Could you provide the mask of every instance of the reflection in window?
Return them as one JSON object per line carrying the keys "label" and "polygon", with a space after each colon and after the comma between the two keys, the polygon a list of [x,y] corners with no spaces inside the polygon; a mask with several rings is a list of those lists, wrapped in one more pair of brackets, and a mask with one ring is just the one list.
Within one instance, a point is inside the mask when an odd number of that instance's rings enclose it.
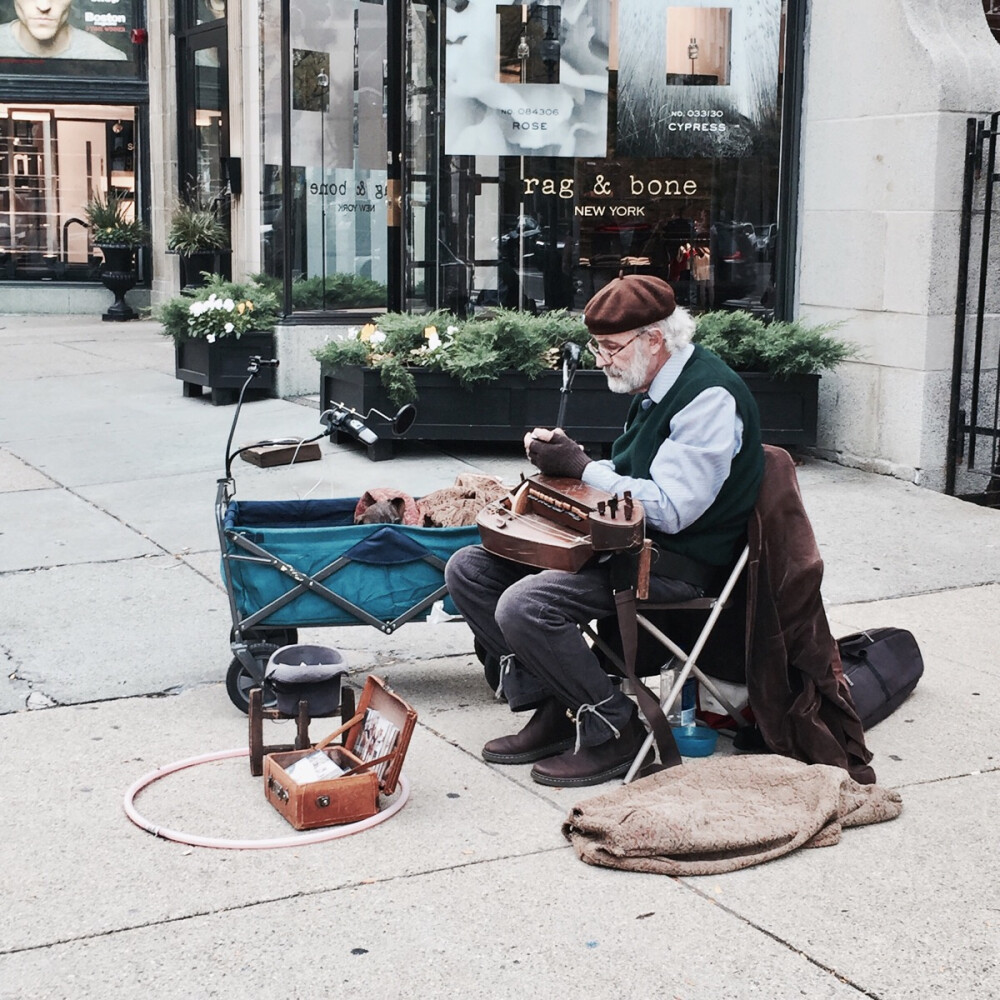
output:
{"label": "reflection in window", "polygon": [[555,5],[543,6],[537,3],[497,6],[496,11],[497,16],[498,80],[504,83],[526,84],[541,83],[553,84],[559,82],[560,42],[560,7]]}
{"label": "reflection in window", "polygon": [[732,12],[731,8],[671,7],[667,13],[666,52],[666,81],[668,85],[705,86],[728,86],[730,82],[731,45],[732,37]]}
{"label": "reflection in window", "polygon": [[292,156],[290,199],[282,190],[281,160],[280,57],[281,33],[277,4],[265,5],[263,71],[264,115],[264,177],[262,208],[262,256],[265,273],[281,280],[290,271],[293,311],[328,311],[386,305],[388,256],[385,249],[387,189],[385,122],[383,115],[383,65],[386,43],[385,8],[377,3],[331,4],[326,0],[297,0],[290,10],[292,112],[290,122]]}

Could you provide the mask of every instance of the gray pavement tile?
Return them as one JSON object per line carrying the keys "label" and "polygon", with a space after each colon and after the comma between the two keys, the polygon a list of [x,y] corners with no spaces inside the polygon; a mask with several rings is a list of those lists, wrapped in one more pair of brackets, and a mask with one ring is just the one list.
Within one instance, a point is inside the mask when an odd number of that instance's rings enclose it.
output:
{"label": "gray pavement tile", "polygon": [[775,863],[720,877],[700,880],[698,886],[712,899],[843,976],[869,996],[883,998],[992,998],[1000,996],[1000,931],[995,889],[1000,872],[994,831],[1000,803],[1000,771],[952,780],[903,786],[903,814],[893,822],[845,831],[841,843],[831,848],[801,851]]}
{"label": "gray pavement tile", "polygon": [[[18,950],[297,895],[307,896],[369,880],[379,881],[533,853],[569,850],[560,834],[561,811],[501,779],[418,723],[404,770],[412,779],[411,797],[399,814],[365,833],[320,844],[281,850],[210,850],[158,838],[131,823],[123,811],[123,795],[138,779],[168,764],[245,744],[246,720],[232,710],[220,685],[164,699],[135,699],[0,717],[0,727],[10,766],[32,773],[32,782],[17,783],[0,817],[0,830],[9,855],[0,873],[6,920],[2,951]],[[297,836],[264,798],[262,778],[251,778],[245,757],[199,766],[163,777],[136,798],[137,809],[154,825],[204,836],[249,839]],[[266,741],[289,738],[285,731],[266,734]],[[317,719],[313,728],[322,735],[325,722]]]}
{"label": "gray pavement tile", "polygon": [[4,608],[3,648],[7,665],[0,687],[13,676],[61,704],[160,692],[180,686],[222,681],[232,657],[228,641],[230,620],[224,594],[179,560],[166,555],[107,564],[70,566],[12,574],[0,574],[0,607]]}
{"label": "gray pavement tile", "polygon": [[[782,941],[774,939],[674,880],[588,868],[565,849],[366,883],[348,857],[331,864],[352,877],[344,887],[329,891],[317,886],[308,894],[226,911],[217,909],[160,927],[144,927],[0,957],[0,970],[9,1000],[55,996],[116,998],[151,993],[162,1000],[275,995],[292,1000],[344,993],[389,998],[550,997],[580,993],[603,1000],[657,997],[691,1000],[778,1000],[804,996],[818,1000],[848,1000],[859,991]],[[283,873],[262,869],[257,882],[279,887]]]}
{"label": "gray pavement tile", "polygon": [[41,370],[47,379],[86,374],[123,371],[132,366],[120,358],[117,351],[98,354],[86,349],[86,343],[50,342],[44,343],[7,343],[4,348],[5,379],[9,378],[11,382],[27,382],[37,380]]}
{"label": "gray pavement tile", "polygon": [[[825,562],[824,597],[831,604],[876,600],[935,590],[1000,581],[1000,511],[974,505],[888,477],[874,475],[811,459],[797,470],[804,501]],[[977,539],[977,546],[970,547],[970,539]]]}
{"label": "gray pavement tile", "polygon": [[4,449],[0,449],[0,493],[58,488],[58,484],[17,457]]}
{"label": "gray pavement tile", "polygon": [[924,658],[938,657],[950,662],[960,662],[993,678],[1000,676],[1000,652],[996,640],[1000,625],[1000,584],[976,586],[884,601],[868,604],[842,604],[827,610],[835,635],[840,636],[867,628],[889,625],[910,630],[916,638]]}
{"label": "gray pavement tile", "polygon": [[0,548],[0,573],[35,568],[87,563],[100,564],[154,554],[161,551],[146,538],[66,490],[44,489],[0,494],[0,520],[3,544]]}

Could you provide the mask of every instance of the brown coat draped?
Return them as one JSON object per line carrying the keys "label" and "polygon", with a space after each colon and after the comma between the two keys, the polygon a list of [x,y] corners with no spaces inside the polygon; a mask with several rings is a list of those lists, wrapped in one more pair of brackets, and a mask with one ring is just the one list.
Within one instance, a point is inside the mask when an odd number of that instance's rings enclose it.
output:
{"label": "brown coat draped", "polygon": [[746,572],[747,600],[746,616],[747,684],[750,705],[767,747],[773,752],[809,763],[831,764],[842,767],[860,784],[875,783],[875,773],[869,765],[872,756],[865,745],[863,728],[853,706],[843,675],[837,647],[819,594],[824,565],[801,498],[793,461],[785,450],[765,445],[765,471],[757,503],[748,525],[750,556]]}

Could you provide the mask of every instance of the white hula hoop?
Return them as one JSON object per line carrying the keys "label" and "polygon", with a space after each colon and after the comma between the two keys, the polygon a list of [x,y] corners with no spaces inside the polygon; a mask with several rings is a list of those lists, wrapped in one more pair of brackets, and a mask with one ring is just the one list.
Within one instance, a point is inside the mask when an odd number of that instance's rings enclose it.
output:
{"label": "white hula hoop", "polygon": [[322,829],[314,832],[275,838],[248,840],[205,837],[156,825],[144,817],[135,806],[134,800],[141,791],[154,782],[175,772],[202,764],[237,757],[250,755],[248,747],[212,752],[166,765],[141,777],[126,791],[123,803],[125,813],[134,824],[157,837],[199,847],[240,850],[255,849],[271,849],[301,846],[324,842],[367,830],[389,819],[402,809],[409,797],[410,785],[404,775],[399,776],[399,795],[387,808],[364,820]]}

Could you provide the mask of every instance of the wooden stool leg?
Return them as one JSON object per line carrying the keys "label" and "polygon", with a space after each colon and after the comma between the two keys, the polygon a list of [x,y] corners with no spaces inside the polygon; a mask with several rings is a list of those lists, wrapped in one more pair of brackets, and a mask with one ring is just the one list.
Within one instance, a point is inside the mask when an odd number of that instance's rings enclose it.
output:
{"label": "wooden stool leg", "polygon": [[249,693],[248,724],[249,728],[249,750],[250,772],[252,776],[261,776],[263,772],[263,742],[262,691],[260,687],[253,687]]}
{"label": "wooden stool leg", "polygon": [[304,699],[299,701],[298,705],[297,724],[297,732],[295,746],[296,750],[308,749],[311,745],[309,737],[309,725],[310,721],[308,701]]}

